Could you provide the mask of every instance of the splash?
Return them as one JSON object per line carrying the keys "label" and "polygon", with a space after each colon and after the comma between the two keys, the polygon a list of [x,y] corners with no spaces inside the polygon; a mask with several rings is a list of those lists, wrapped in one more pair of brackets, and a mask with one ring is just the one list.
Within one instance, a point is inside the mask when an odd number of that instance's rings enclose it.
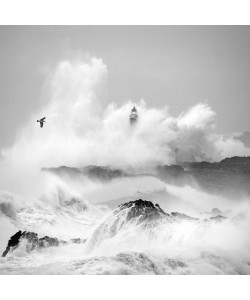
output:
{"label": "splash", "polygon": [[[250,150],[234,135],[228,137],[216,133],[216,114],[207,103],[200,103],[176,117],[170,115],[168,107],[158,108],[148,107],[144,100],[134,101],[129,100],[119,106],[114,103],[104,104],[105,87],[108,74],[107,68],[101,59],[93,57],[81,60],[60,61],[49,77],[49,98],[41,111],[34,113],[18,133],[14,145],[8,149],[2,149],[2,157],[0,163],[0,218],[6,230],[0,232],[0,246],[4,247],[9,237],[19,229],[33,231],[45,235],[49,234],[61,238],[87,238],[107,219],[108,227],[112,226],[107,218],[111,211],[105,204],[109,202],[133,200],[140,194],[146,195],[152,200],[159,200],[165,209],[174,209],[200,216],[201,212],[218,206],[222,209],[231,208],[234,214],[244,211],[248,214],[248,198],[240,203],[233,203],[217,195],[211,196],[195,187],[170,185],[151,175],[145,174],[150,169],[158,165],[177,164],[186,161],[217,161],[229,156],[250,154]],[[249,244],[248,239],[249,223],[244,216],[243,222],[239,226],[232,221],[210,228],[204,235],[196,225],[174,224],[154,226],[147,232],[137,224],[130,224],[110,238],[110,235],[98,237],[99,243],[92,253],[87,253],[84,245],[77,249],[67,246],[42,253],[34,253],[28,259],[24,251],[19,249],[24,257],[21,269],[13,256],[7,263],[7,267],[15,271],[32,273],[37,268],[48,273],[48,265],[52,272],[68,272],[97,273],[126,274],[220,273],[235,273],[234,263],[238,265],[237,256],[243,255],[248,263]],[[88,165],[106,166],[132,172],[134,176],[113,179],[109,182],[99,182],[85,176],[64,178],[40,171],[44,167],[68,166],[81,168]],[[137,108],[139,117],[135,125],[130,127],[129,116],[133,105]],[[46,125],[41,129],[36,122],[37,118],[46,116]],[[232,264],[229,256],[223,254],[228,248],[233,254]],[[243,273],[249,273],[249,265],[244,262]],[[189,261],[189,268],[185,270],[187,262],[178,261],[180,257]],[[222,271],[218,266],[221,262],[227,265]],[[3,274],[6,270],[6,261],[0,261],[4,267]],[[62,261],[69,265],[61,270]],[[201,235],[203,246],[200,251]],[[31,269],[25,271],[25,264]],[[45,258],[47,267],[42,264]],[[192,252],[197,254],[193,260]],[[106,252],[109,256],[101,257]],[[72,257],[79,259],[72,262]],[[212,263],[207,268],[207,261]],[[155,238],[150,240],[152,233]],[[198,264],[202,259],[203,265]],[[219,254],[218,259],[213,256]]]}
{"label": "splash", "polygon": [[[144,100],[137,102],[128,101],[119,107],[112,102],[105,108],[103,104],[103,94],[108,73],[107,68],[101,59],[93,57],[82,61],[60,61],[49,78],[50,80],[49,100],[38,116],[47,116],[47,123],[42,130],[34,122],[38,117],[33,114],[27,123],[19,132],[13,146],[9,149],[2,150],[3,159],[7,165],[20,170],[27,167],[39,169],[43,167],[49,167],[62,165],[81,166],[92,164],[99,165],[107,165],[119,167],[142,167],[160,164],[167,164],[185,161],[216,161],[228,156],[249,154],[250,150],[244,147],[243,143],[232,137],[225,137],[215,133],[215,113],[208,104],[200,103],[186,112],[177,117],[170,116],[167,106],[161,109],[149,108]],[[129,124],[129,116],[131,109],[134,105],[138,108],[139,120],[137,126],[131,128]]]}

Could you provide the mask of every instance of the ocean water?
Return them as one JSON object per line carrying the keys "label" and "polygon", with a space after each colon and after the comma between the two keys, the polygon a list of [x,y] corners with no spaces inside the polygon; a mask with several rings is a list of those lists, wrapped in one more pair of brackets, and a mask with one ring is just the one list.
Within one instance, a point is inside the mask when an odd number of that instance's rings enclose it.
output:
{"label": "ocean water", "polygon": [[[65,183],[55,190],[43,194],[35,201],[26,203],[22,206],[15,204],[15,196],[2,192],[1,197],[1,252],[5,250],[9,237],[19,230],[35,232],[41,237],[46,236],[55,237],[68,242],[57,247],[37,248],[31,251],[26,239],[22,240],[17,248],[9,252],[6,257],[0,257],[0,274],[163,274],[250,274],[250,261],[249,212],[246,198],[236,202],[217,195],[210,195],[199,189],[189,186],[178,186],[170,185],[153,176],[137,176],[133,178],[117,178],[105,182],[97,181],[92,181],[88,178],[80,185],[74,181],[62,179]],[[122,208],[117,206],[140,198],[151,201],[158,204],[168,215],[162,218],[153,218],[142,208],[139,215],[130,215],[135,206]],[[215,207],[219,208],[226,218],[222,220],[210,219],[213,215],[211,211]],[[178,216],[169,217],[170,211],[177,211],[196,218],[192,219]],[[87,239],[85,243],[75,244],[69,241],[73,238]],[[79,198],[73,197],[68,191],[73,189]],[[157,205],[151,211],[157,210]]]}

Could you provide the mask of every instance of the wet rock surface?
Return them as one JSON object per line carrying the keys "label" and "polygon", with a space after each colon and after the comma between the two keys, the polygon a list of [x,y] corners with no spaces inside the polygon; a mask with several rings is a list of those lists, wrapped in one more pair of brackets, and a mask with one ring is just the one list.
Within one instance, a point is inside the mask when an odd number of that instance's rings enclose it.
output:
{"label": "wet rock surface", "polygon": [[117,214],[121,211],[125,209],[129,209],[127,216],[127,221],[128,221],[134,218],[141,216],[145,219],[153,219],[162,218],[169,215],[163,211],[159,205],[157,204],[154,205],[151,201],[141,200],[143,199],[137,199],[139,200],[132,201],[119,205],[117,210],[114,212]]}
{"label": "wet rock surface", "polygon": [[31,232],[21,231],[19,231],[11,237],[8,242],[8,244],[5,250],[2,255],[2,257],[4,257],[11,251],[12,251],[17,248],[20,244],[20,242],[26,240],[27,242],[27,250],[31,251],[38,248],[57,247],[57,246],[69,243],[69,242],[78,244],[83,243],[87,240],[81,239],[72,239],[69,241],[64,241],[57,238],[46,236],[39,238],[37,233]]}
{"label": "wet rock surface", "polygon": [[8,242],[8,244],[5,250],[2,255],[2,257],[5,257],[11,248],[16,247],[19,243],[19,241],[22,235],[22,231],[19,231],[11,237]]}
{"label": "wet rock surface", "polygon": [[[204,222],[209,224],[211,222],[221,222],[227,219],[227,218],[221,215],[214,216],[207,219],[203,220],[189,216],[183,213],[175,212],[171,212],[171,214],[166,213],[158,204],[154,204],[150,201],[139,199],[134,201],[130,201],[120,205],[113,211],[111,215],[98,226],[89,241],[94,244],[99,241],[106,238],[110,238],[117,234],[124,226],[129,226],[130,222],[134,222],[134,224],[145,226],[150,225],[150,229],[160,224],[168,224],[168,221],[173,222],[191,221],[192,222]],[[48,236],[40,237],[34,232],[19,231],[11,237],[5,250],[2,255],[3,258],[11,251],[15,250],[19,246],[21,241],[27,241],[27,246],[26,244],[27,251],[31,251],[37,249],[51,247],[56,247],[60,245],[64,245],[70,243],[78,244],[85,243],[86,239],[75,238],[68,241],[61,240],[57,238]]]}
{"label": "wet rock surface", "polygon": [[[164,211],[159,205],[146,200],[138,199],[139,200],[130,201],[125,203],[118,206],[118,208],[113,211],[113,216],[120,218],[126,213],[125,221],[128,222],[134,219],[139,217],[141,221],[153,221],[162,219],[173,220],[182,220],[195,221],[195,222],[199,221],[203,221],[202,219],[193,217],[183,213],[176,212],[172,212],[169,214]],[[208,220],[213,221],[218,221],[218,222],[228,219],[220,214],[215,215],[217,211],[214,211],[214,215],[208,219],[203,220],[206,221]],[[222,212],[219,209],[218,212]]]}

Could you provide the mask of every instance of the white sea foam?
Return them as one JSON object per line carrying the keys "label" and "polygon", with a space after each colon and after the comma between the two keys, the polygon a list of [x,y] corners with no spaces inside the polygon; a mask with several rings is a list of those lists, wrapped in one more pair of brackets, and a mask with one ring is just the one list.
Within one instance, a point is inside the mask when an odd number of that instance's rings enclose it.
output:
{"label": "white sea foam", "polygon": [[[216,133],[215,113],[207,103],[200,103],[175,118],[170,115],[167,107],[155,109],[147,106],[145,100],[128,101],[120,106],[110,103],[106,108],[102,102],[102,93],[108,73],[107,68],[101,59],[91,58],[81,61],[61,61],[50,76],[50,98],[39,113],[33,114],[17,135],[14,145],[8,149],[3,149],[0,165],[0,217],[1,221],[0,236],[1,252],[6,247],[8,238],[19,229],[37,232],[40,236],[47,235],[66,240],[77,237],[89,239],[85,244],[77,245],[70,244],[54,248],[42,249],[27,253],[23,244],[4,258],[0,258],[0,273],[39,274],[76,274],[242,274],[249,274],[249,199],[230,200],[217,195],[209,195],[198,187],[170,185],[153,176],[139,176],[115,179],[108,182],[102,182],[83,176],[79,179],[70,177],[64,178],[39,170],[43,167],[56,167],[62,165],[81,167],[92,164],[116,167],[136,173],[146,173],[152,166],[190,161],[217,161],[225,157],[235,155],[249,155],[250,150],[232,135],[227,137]],[[200,222],[160,222],[149,228],[145,228],[138,222],[129,222],[111,234],[113,217],[111,208],[123,202],[143,197],[160,204],[167,212],[174,211],[183,212],[202,219],[208,216],[201,214],[217,207],[224,211],[230,209],[229,219],[221,223],[208,224]],[[130,128],[129,119],[130,110],[135,104],[139,115],[137,124]],[[36,118],[47,116],[45,126],[41,129],[36,122]],[[96,230],[102,224],[106,224],[97,235]],[[119,216],[118,223],[122,224],[123,217]],[[92,243],[95,234],[96,241]]]}

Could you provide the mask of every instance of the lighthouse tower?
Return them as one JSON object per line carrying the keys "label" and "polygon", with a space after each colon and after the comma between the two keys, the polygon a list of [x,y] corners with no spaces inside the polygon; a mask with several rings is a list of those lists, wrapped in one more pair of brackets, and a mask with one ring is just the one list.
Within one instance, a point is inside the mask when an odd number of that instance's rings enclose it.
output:
{"label": "lighthouse tower", "polygon": [[130,118],[130,125],[131,125],[135,124],[138,118],[137,110],[136,110],[135,106],[134,106],[131,111]]}

